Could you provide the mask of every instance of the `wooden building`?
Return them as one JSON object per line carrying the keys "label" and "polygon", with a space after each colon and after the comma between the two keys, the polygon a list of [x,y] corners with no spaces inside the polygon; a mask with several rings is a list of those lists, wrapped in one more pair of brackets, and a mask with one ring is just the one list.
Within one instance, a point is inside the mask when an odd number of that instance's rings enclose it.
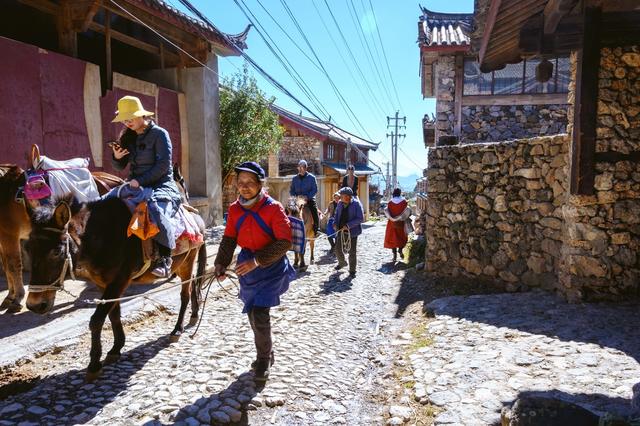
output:
{"label": "wooden building", "polygon": [[439,140],[444,144],[460,143],[491,142],[562,133],[566,131],[568,101],[569,65],[568,53],[548,58],[554,65],[553,74],[548,81],[540,82],[536,79],[535,71],[540,60],[536,58],[521,59],[499,70],[481,70],[476,52],[471,43],[471,37],[474,26],[474,14],[442,13],[423,8],[418,24],[418,42],[420,53],[421,90],[424,98],[436,98],[436,112],[435,123],[426,117],[423,122],[425,146],[434,146]]}
{"label": "wooden building", "polygon": [[218,87],[217,56],[239,55],[245,47],[246,31],[236,36],[227,35],[206,23],[194,20],[159,0],[4,0],[0,5],[0,54],[3,58],[0,74],[0,162],[25,165],[25,154],[32,143],[37,143],[45,154],[54,158],[89,157],[92,169],[114,172],[109,161],[110,152],[105,142],[116,137],[122,125],[110,123],[122,95],[139,96],[146,108],[156,112],[157,123],[167,129],[173,142],[174,161],[180,164],[207,223],[220,222],[222,217],[218,123]]}
{"label": "wooden building", "polygon": [[268,172],[268,183],[271,195],[284,202],[288,200],[291,178],[297,173],[296,168],[299,160],[304,159],[309,163],[309,171],[316,175],[319,189],[317,197],[318,207],[323,210],[332,200],[332,196],[340,187],[343,178],[346,174],[347,165],[351,164],[355,165],[355,173],[359,178],[359,186],[358,193],[366,215],[369,210],[369,190],[370,176],[378,172],[369,166],[368,158],[370,150],[377,150],[378,145],[330,124],[289,111],[272,104],[271,109],[278,114],[281,124],[285,130],[284,140],[280,152],[269,157]]}

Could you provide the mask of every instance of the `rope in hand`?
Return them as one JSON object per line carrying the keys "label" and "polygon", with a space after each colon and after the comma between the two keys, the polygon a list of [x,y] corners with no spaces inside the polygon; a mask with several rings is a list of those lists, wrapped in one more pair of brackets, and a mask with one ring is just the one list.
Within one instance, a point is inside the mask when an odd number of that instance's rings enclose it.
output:
{"label": "rope in hand", "polygon": [[351,235],[350,230],[347,226],[345,230],[337,231],[341,234],[340,235],[341,248],[343,255],[347,256],[351,249]]}

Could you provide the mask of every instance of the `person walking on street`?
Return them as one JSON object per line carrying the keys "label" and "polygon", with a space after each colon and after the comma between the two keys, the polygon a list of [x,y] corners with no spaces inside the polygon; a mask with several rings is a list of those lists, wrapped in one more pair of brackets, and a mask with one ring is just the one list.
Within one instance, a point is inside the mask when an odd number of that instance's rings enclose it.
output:
{"label": "person walking on street", "polygon": [[308,165],[305,160],[300,160],[298,164],[298,174],[292,180],[290,188],[290,194],[292,197],[296,197],[300,196],[305,198],[306,204],[310,210],[314,221],[313,228],[315,236],[318,237],[319,221],[318,209],[315,197],[318,191],[316,177],[307,171]]}
{"label": "person walking on street", "polygon": [[[150,118],[154,113],[145,110],[139,98],[132,96],[124,96],[118,102],[118,110],[112,122],[122,122],[125,126],[117,143],[112,143],[112,164],[115,169],[122,170],[129,166],[129,178],[127,183],[131,189],[138,190],[142,187],[151,189],[151,195],[147,201],[150,215],[160,231],[154,238],[160,255],[156,261],[151,272],[158,277],[166,278],[170,274],[172,263],[171,252],[176,246],[175,230],[172,219],[177,212],[181,202],[181,195],[174,181],[172,165],[172,145],[168,132],[154,123]],[[109,193],[105,197],[116,196],[117,190]]]}
{"label": "person walking on street", "polygon": [[237,245],[242,247],[237,259],[235,272],[239,276],[240,288],[239,296],[244,304],[242,312],[247,314],[253,332],[257,355],[252,367],[256,381],[264,382],[268,379],[270,368],[274,363],[274,358],[270,319],[270,308],[280,304],[280,296],[288,290],[290,282],[295,278],[296,274],[286,255],[292,244],[290,223],[281,204],[266,195],[262,188],[265,177],[264,170],[256,162],[245,162],[235,167],[239,197],[229,208],[225,230],[214,264],[214,272],[217,277],[223,277],[233,257],[234,251]]}
{"label": "person walking on street", "polygon": [[339,192],[341,199],[336,208],[335,219],[335,226],[338,231],[336,239],[335,253],[338,260],[338,264],[335,269],[339,270],[348,265],[346,263],[344,250],[346,244],[348,247],[348,259],[349,273],[350,277],[356,277],[357,257],[356,251],[358,237],[362,232],[362,223],[364,220],[363,208],[359,200],[355,197],[352,189],[348,187],[342,187]]}
{"label": "person walking on street", "polygon": [[357,176],[355,176],[355,168],[353,164],[350,164],[347,168],[347,175],[344,176],[342,182],[342,187],[350,187],[357,198],[358,192],[359,180]]}
{"label": "person walking on street", "polygon": [[407,243],[408,239],[408,233],[412,231],[408,229],[411,225],[410,220],[411,211],[406,200],[402,195],[400,187],[393,190],[393,197],[389,202],[384,211],[388,220],[385,233],[384,246],[386,248],[392,249],[393,255],[393,261],[395,262],[398,256],[403,260],[403,250]]}

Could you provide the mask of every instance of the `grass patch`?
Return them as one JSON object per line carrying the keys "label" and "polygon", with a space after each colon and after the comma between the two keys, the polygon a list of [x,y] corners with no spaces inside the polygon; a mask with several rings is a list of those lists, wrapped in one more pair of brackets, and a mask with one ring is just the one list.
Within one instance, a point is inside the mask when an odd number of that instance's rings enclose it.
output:
{"label": "grass patch", "polygon": [[411,329],[410,333],[412,336],[412,342],[409,348],[410,352],[414,352],[422,348],[430,346],[434,343],[434,339],[427,335],[427,323],[422,323]]}
{"label": "grass patch", "polygon": [[403,251],[405,258],[409,267],[413,267],[418,264],[425,261],[426,239],[422,236],[410,238],[408,242]]}

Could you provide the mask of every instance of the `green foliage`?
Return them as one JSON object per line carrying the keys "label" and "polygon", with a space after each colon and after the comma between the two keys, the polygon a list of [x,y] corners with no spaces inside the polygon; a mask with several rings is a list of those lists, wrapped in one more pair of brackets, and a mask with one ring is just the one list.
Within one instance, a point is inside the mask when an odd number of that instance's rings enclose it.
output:
{"label": "green foliage", "polygon": [[412,267],[421,262],[425,262],[426,239],[420,236],[412,238],[410,237],[408,242],[404,249],[405,258],[409,267]]}
{"label": "green foliage", "polygon": [[279,124],[277,115],[269,109],[269,105],[274,99],[266,99],[264,93],[258,87],[255,79],[249,72],[246,63],[242,70],[230,77],[223,80],[224,87],[220,91],[220,126],[222,175],[225,181],[235,166],[243,161],[253,161],[260,162],[271,152],[277,152],[281,144],[284,131]]}

